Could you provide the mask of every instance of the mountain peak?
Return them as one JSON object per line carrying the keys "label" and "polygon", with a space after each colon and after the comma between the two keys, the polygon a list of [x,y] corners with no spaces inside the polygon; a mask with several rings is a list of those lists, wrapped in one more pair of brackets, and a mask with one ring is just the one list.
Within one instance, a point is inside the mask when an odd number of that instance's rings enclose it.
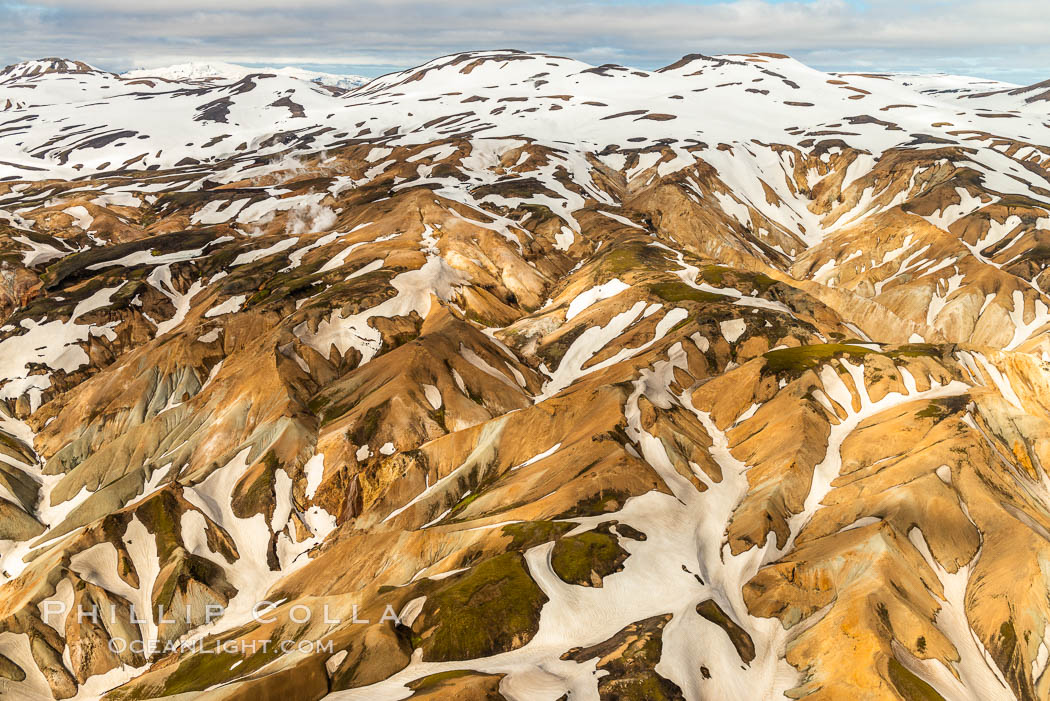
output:
{"label": "mountain peak", "polygon": [[9,65],[0,70],[0,75],[9,78],[29,78],[47,74],[61,74],[106,73],[82,61],[53,57],[48,57],[39,59],[25,61]]}

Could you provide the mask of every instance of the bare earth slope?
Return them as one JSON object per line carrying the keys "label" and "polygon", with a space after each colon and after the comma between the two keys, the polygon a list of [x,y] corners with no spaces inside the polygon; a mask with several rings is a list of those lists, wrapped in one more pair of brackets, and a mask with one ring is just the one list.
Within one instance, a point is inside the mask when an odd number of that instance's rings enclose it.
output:
{"label": "bare earth slope", "polygon": [[[823,74],[781,55],[689,56],[655,73],[508,50],[451,55],[349,90],[270,73],[211,80],[114,75],[58,58],[7,67],[0,77],[0,693],[4,698],[357,699],[1050,699],[1050,680],[1050,188],[1050,124],[1046,89],[947,77]],[[96,619],[76,615],[75,606],[100,607]]]}

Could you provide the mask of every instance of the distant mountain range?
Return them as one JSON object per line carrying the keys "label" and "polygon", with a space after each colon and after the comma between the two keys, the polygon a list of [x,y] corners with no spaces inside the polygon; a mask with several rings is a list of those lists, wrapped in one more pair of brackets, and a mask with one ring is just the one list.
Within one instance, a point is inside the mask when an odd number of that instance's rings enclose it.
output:
{"label": "distant mountain range", "polygon": [[221,62],[191,62],[151,69],[136,69],[120,74],[126,78],[157,77],[172,81],[217,80],[237,80],[254,73],[270,73],[347,89],[358,87],[368,82],[368,78],[357,75],[335,74],[312,71],[293,67],[271,68],[256,68]]}

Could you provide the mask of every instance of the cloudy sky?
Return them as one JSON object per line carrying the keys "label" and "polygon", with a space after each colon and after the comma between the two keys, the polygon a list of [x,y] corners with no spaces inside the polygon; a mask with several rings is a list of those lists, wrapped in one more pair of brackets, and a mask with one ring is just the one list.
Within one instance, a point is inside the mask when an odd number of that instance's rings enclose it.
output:
{"label": "cloudy sky", "polygon": [[72,57],[115,71],[195,60],[221,60],[259,66],[295,65],[322,70],[374,75],[419,64],[438,55],[479,48],[512,48],[551,52],[595,63],[613,62],[643,68],[664,66],[687,53],[784,52],[820,69],[950,72],[1028,84],[1050,78],[1050,15],[1047,0],[595,0],[438,0],[33,0],[0,0],[0,64],[46,56]]}

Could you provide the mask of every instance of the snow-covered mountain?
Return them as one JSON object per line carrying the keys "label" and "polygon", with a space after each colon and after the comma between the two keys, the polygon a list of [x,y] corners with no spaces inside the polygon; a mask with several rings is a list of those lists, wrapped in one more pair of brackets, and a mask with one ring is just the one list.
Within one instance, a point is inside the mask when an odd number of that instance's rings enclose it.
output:
{"label": "snow-covered mountain", "polygon": [[253,68],[235,64],[211,61],[213,62],[191,62],[150,69],[135,69],[121,74],[126,78],[139,78],[154,77],[172,81],[199,81],[204,80],[235,81],[254,73],[270,73],[323,84],[345,89],[355,88],[368,82],[368,78],[356,75],[323,73],[292,67],[270,68]]}
{"label": "snow-covered mountain", "polygon": [[[822,73],[780,54],[690,55],[656,72],[507,50],[449,55],[346,91],[271,72],[206,78],[211,69],[123,77],[57,58],[8,68],[0,79],[0,691],[15,698],[392,699],[1045,699],[1050,689],[1050,271],[1050,129],[1048,85],[1016,86],[957,77]],[[104,611],[96,620],[71,613],[77,605]]]}
{"label": "snow-covered mountain", "polygon": [[83,62],[59,58],[45,58],[36,60],[32,60],[9,65],[0,70],[0,76],[5,81],[21,78],[32,78],[49,74],[78,74],[102,72],[97,69]]}
{"label": "snow-covered mountain", "polygon": [[904,86],[924,94],[958,95],[963,94],[980,94],[1000,90],[1016,89],[1022,86],[989,79],[939,73],[935,74],[889,73],[879,75],[889,80],[899,82]]}

